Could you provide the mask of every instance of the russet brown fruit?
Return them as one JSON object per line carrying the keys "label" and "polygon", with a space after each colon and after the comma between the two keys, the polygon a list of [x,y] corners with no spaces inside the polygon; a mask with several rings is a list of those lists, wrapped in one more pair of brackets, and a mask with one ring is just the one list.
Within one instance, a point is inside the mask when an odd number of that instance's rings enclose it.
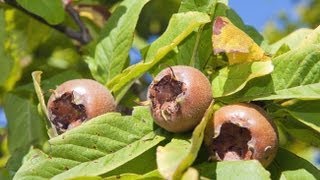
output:
{"label": "russet brown fruit", "polygon": [[67,81],[57,87],[53,92],[48,101],[47,105],[49,117],[50,121],[54,124],[58,132],[58,133],[62,133],[69,129],[73,128],[90,119],[108,112],[115,111],[116,109],[116,104],[112,95],[106,87],[96,81],[89,79],[76,79]]}
{"label": "russet brown fruit", "polygon": [[193,129],[201,120],[212,99],[212,92],[210,82],[202,72],[197,69],[192,67],[179,65],[167,68],[163,70],[155,77],[148,90],[148,97],[151,102],[151,111],[156,124],[170,132],[185,132]]}
{"label": "russet brown fruit", "polygon": [[210,159],[221,161],[248,160],[254,159],[260,161],[261,164],[266,167],[271,163],[277,153],[278,145],[278,134],[276,126],[263,109],[253,104],[245,103],[237,103],[239,104],[228,105],[221,108],[215,112],[213,120],[208,123],[205,133],[204,142],[210,154]]}

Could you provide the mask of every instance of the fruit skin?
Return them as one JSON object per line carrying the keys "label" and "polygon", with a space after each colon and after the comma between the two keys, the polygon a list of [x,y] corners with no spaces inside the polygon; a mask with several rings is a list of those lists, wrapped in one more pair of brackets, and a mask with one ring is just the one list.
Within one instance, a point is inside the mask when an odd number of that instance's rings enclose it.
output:
{"label": "fruit skin", "polygon": [[[221,108],[215,112],[213,120],[208,123],[205,133],[204,142],[211,156],[211,159],[222,160],[244,160],[257,159],[266,168],[272,161],[276,155],[278,148],[278,133],[275,125],[262,108],[253,104],[243,103],[237,103],[239,104],[228,105]],[[231,142],[235,139],[230,137],[232,136],[240,140],[238,131],[228,132],[222,132],[221,130],[223,125],[231,127],[231,126],[239,128],[241,133],[247,137],[242,138],[243,142]],[[229,148],[234,149],[239,148],[241,143],[242,143],[242,147],[246,142],[247,149],[240,149],[244,156],[240,157],[235,157],[235,151],[231,150],[224,154],[226,159],[222,159],[219,154]],[[248,137],[248,132],[251,139],[245,139]],[[226,138],[224,140],[220,137]],[[231,129],[235,130],[236,128]]]}
{"label": "fruit skin", "polygon": [[[106,87],[96,81],[89,79],[73,79],[65,82],[56,88],[53,92],[48,101],[47,105],[49,117],[50,121],[55,125],[59,133],[65,132],[68,128],[69,129],[73,128],[79,125],[84,121],[88,120],[94,117],[116,110],[116,104],[114,99],[112,95]],[[80,118],[79,119],[75,119],[74,115]],[[62,100],[63,97],[66,100]],[[58,117],[59,115],[60,119]]]}
{"label": "fruit skin", "polygon": [[[151,109],[152,115],[156,124],[170,132],[185,132],[194,128],[201,120],[206,110],[209,106],[212,100],[212,95],[211,84],[201,71],[192,67],[179,65],[164,69],[153,80],[148,89],[148,98],[151,102]],[[154,89],[161,84],[165,84],[164,79],[176,85],[176,86],[165,92],[158,92]],[[171,93],[176,93],[177,96],[170,100],[165,101],[162,105],[158,100]]]}

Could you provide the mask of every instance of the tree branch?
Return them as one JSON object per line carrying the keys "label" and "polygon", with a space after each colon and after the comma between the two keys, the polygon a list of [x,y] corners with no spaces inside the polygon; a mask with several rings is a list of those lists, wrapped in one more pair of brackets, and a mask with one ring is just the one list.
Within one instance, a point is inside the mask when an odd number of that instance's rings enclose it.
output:
{"label": "tree branch", "polygon": [[71,4],[67,4],[65,7],[66,10],[70,16],[77,25],[79,27],[79,31],[76,31],[71,28],[66,26],[62,24],[53,25],[48,23],[46,20],[39,16],[25,9],[21,6],[14,0],[4,0],[5,3],[21,11],[35,19],[44,24],[62,33],[63,33],[70,38],[78,41],[82,44],[86,44],[90,42],[92,40],[88,30],[87,29],[84,24],[81,20],[79,15],[77,11],[73,8]]}

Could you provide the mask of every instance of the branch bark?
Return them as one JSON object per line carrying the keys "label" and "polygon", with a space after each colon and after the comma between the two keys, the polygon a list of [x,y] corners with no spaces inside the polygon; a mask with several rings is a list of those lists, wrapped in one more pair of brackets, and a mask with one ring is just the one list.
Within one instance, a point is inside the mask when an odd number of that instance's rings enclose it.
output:
{"label": "branch bark", "polygon": [[14,0],[4,0],[5,3],[23,12],[33,18],[37,20],[41,23],[46,25],[62,33],[63,33],[70,38],[76,40],[82,44],[86,44],[90,42],[92,39],[90,34],[88,30],[85,26],[83,22],[82,22],[78,13],[72,6],[70,3],[65,5],[65,9],[73,20],[77,25],[80,29],[77,31],[63,24],[59,24],[55,25],[49,24],[46,20],[39,16],[25,9],[21,6]]}

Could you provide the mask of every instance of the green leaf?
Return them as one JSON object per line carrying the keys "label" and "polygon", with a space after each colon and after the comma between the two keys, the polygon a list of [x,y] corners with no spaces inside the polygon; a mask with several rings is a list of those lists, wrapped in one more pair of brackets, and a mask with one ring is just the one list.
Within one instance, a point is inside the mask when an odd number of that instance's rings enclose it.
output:
{"label": "green leaf", "polygon": [[[46,78],[47,74],[45,72],[44,77],[47,79],[42,80],[41,83],[42,90],[46,100],[47,99],[48,99],[51,94],[51,92],[49,92],[53,89],[56,89],[57,86],[65,82],[66,81],[73,79],[78,79],[83,77],[77,72],[73,70],[68,70],[70,71],[65,71],[61,73],[59,73],[49,78]],[[25,85],[16,87],[14,91],[14,93],[18,94],[27,98],[27,97],[30,98],[30,97],[34,98],[35,101],[37,101],[33,82]],[[34,104],[37,104],[39,102],[34,102]]]}
{"label": "green leaf", "polygon": [[294,49],[298,47],[297,45],[304,39],[314,30],[311,29],[303,28],[295,31],[278,41],[270,45],[269,48],[268,52],[271,54],[275,54],[283,45],[287,45],[289,49]]}
{"label": "green leaf", "polygon": [[7,40],[10,33],[11,32],[7,32],[10,28],[11,24],[6,21],[6,12],[4,9],[0,9],[0,24],[2,28],[0,30],[0,63],[1,65],[0,70],[2,74],[0,78],[0,102],[1,102],[3,98],[3,94],[13,88],[17,80],[20,78],[21,74],[20,62],[16,59],[14,59],[9,55],[8,50]]}
{"label": "green leaf", "polygon": [[36,105],[29,99],[25,98],[13,93],[10,93],[5,96],[4,103],[4,108],[8,122],[8,128],[10,132],[8,135],[8,144],[9,150],[12,156],[11,157],[9,166],[11,171],[16,171],[21,164],[22,159],[25,154],[29,149],[31,145],[38,147],[42,145],[48,138],[45,131],[45,126],[42,119],[38,114],[38,110]]}
{"label": "green leaf", "polygon": [[201,176],[203,176],[210,179],[224,179],[235,180],[239,179],[254,180],[258,179],[261,180],[266,180],[270,179],[270,174],[258,161],[254,160],[249,160],[251,161],[233,161],[211,162],[213,163],[206,162],[196,166],[196,170],[197,168]]}
{"label": "green leaf", "polygon": [[[177,50],[170,53],[165,57],[166,61],[164,63],[167,65],[186,65],[195,67],[198,69],[203,70],[208,62],[208,61],[212,56],[212,44],[211,40],[212,30],[212,25],[210,22],[199,27],[197,31],[192,33],[186,38],[178,45]],[[216,8],[217,1],[213,0],[201,0],[195,1],[185,0],[181,2],[179,12],[186,12],[190,11],[195,10],[209,14],[210,16],[214,15],[214,12]],[[164,68],[160,66],[158,66],[152,69],[152,74],[156,74]]]}
{"label": "green leaf", "polygon": [[37,97],[39,101],[39,103],[43,112],[47,118],[49,118],[48,113],[48,109],[47,109],[45,101],[41,87],[41,77],[42,71],[34,71],[32,74],[33,83],[35,91],[37,95]]}
{"label": "green leaf", "polygon": [[270,76],[267,76],[250,81],[246,87],[240,92],[223,99],[223,101],[230,102],[257,100],[289,99],[294,98],[309,100],[320,98],[320,50],[319,52],[320,47],[317,43],[320,37],[320,28],[317,28],[305,38],[305,40],[300,43],[299,47],[292,50],[273,59],[274,69]]}
{"label": "green leaf", "polygon": [[212,85],[213,93],[215,97],[217,97],[226,96],[237,92],[244,88],[244,87],[248,81],[254,78],[266,75],[272,72],[273,70],[273,65],[271,61],[264,61],[262,62],[252,62],[232,65],[224,68],[215,73],[213,78]]}
{"label": "green leaf", "polygon": [[212,13],[215,7],[215,5],[217,2],[217,0],[182,0],[181,3],[179,10],[179,12],[197,11],[202,12],[208,13]]}
{"label": "green leaf", "polygon": [[[4,10],[5,20],[1,30],[5,32],[1,32],[1,43],[4,47],[0,50],[1,61],[5,61],[4,66],[1,66],[1,69],[7,67],[11,69],[3,69],[4,76],[1,77],[6,78],[4,89],[7,91],[12,89],[17,81],[19,80],[22,74],[22,68],[27,65],[31,69],[32,61],[33,51],[38,48],[40,44],[43,46],[43,42],[47,40],[52,34],[49,27],[45,25],[38,22],[38,21],[27,16],[21,11],[10,8]],[[43,62],[40,64],[43,65]]]}
{"label": "green leaf", "polygon": [[[206,25],[200,27],[197,32],[193,32],[178,45],[177,50],[177,51],[170,52],[164,59],[166,59],[165,63],[163,64],[170,65],[184,65],[196,67],[197,69],[204,70],[208,60],[212,57],[212,44],[210,40],[211,39],[212,29],[211,24],[204,24]],[[152,74],[154,75],[160,72],[163,68],[164,67],[159,66],[152,68]]]}
{"label": "green leaf", "polygon": [[10,154],[10,156],[5,165],[6,168],[10,174],[11,180],[12,178],[12,177],[17,171],[20,167],[23,161],[24,157],[29,151],[30,149],[26,147],[25,148],[21,148],[18,150]]}
{"label": "green leaf", "polygon": [[271,178],[274,179],[297,180],[295,179],[309,179],[307,180],[318,179],[320,176],[320,170],[315,167],[309,162],[282,148],[280,148],[275,159],[272,164],[268,167],[268,169],[271,173]]}
{"label": "green leaf", "polygon": [[67,180],[103,180],[103,178],[98,176],[80,176],[82,177],[71,178]]}
{"label": "green leaf", "polygon": [[156,158],[156,151],[157,147],[155,146],[142,154],[139,156],[129,161],[125,164],[121,166],[120,166],[113,170],[105,174],[104,173],[104,177],[116,175],[127,174],[127,173],[134,174],[144,174],[154,170],[157,169]]}
{"label": "green leaf", "polygon": [[194,168],[190,167],[190,169],[189,167],[183,175],[182,174],[181,180],[198,180],[199,178],[199,172]]}
{"label": "green leaf", "polygon": [[318,26],[318,27],[308,34],[309,35],[304,38],[300,40],[302,40],[298,47],[297,48],[297,49],[306,47],[310,45],[311,44],[319,44],[320,42],[320,26]]}
{"label": "green leaf", "polygon": [[95,118],[61,135],[49,140],[48,145],[43,152],[39,151],[30,159],[24,163],[17,173],[14,179],[33,178],[65,179],[84,176],[95,176],[104,174],[120,166],[137,157],[156,145],[165,138],[159,134],[159,129],[154,129],[153,120],[150,113],[149,107],[136,107],[132,116],[122,116],[118,113],[109,113]]}
{"label": "green leaf", "polygon": [[8,170],[5,168],[0,168],[0,179],[3,180],[10,180],[10,178]]}
{"label": "green leaf", "polygon": [[204,133],[205,128],[209,119],[212,119],[214,109],[213,108],[213,102],[207,110],[203,118],[198,126],[194,130],[191,139],[188,134],[181,136],[177,136],[170,141],[165,147],[159,146],[157,150],[157,161],[158,169],[162,176],[168,179],[180,179],[182,176],[185,170],[189,168],[192,164],[196,158],[199,150],[203,141]]}
{"label": "green leaf", "polygon": [[300,49],[292,50],[273,59],[274,68],[273,72],[269,75],[259,78],[254,79],[248,83],[246,87],[242,90],[235,94],[228,97],[221,99],[224,101],[231,102],[255,100],[289,99],[294,98],[302,99],[306,100],[319,99],[320,97],[320,46],[311,44],[310,46]]}
{"label": "green leaf", "polygon": [[320,134],[318,130],[314,129],[312,125],[310,125],[310,123],[299,120],[290,116],[288,117],[284,117],[280,118],[275,121],[279,127],[280,127],[293,137],[304,142],[305,143],[307,143],[317,147],[320,147]]}
{"label": "green leaf", "polygon": [[42,72],[40,71],[34,71],[32,74],[33,83],[35,91],[37,95],[38,101],[39,99],[39,104],[43,114],[45,115],[47,128],[49,129],[49,130],[48,134],[50,138],[51,138],[58,135],[57,131],[56,131],[55,127],[49,119],[48,111],[45,100],[42,89],[41,88],[41,76]]}
{"label": "green leaf", "polygon": [[21,148],[27,147],[29,149],[29,145],[39,145],[43,143],[47,138],[46,134],[44,130],[44,125],[41,118],[36,111],[38,111],[37,106],[32,103],[29,99],[24,98],[12,93],[10,93],[5,96],[4,106],[4,110],[6,114],[8,121],[8,129],[10,130],[8,135],[9,149],[11,153],[16,151]]}
{"label": "green leaf", "polygon": [[136,174],[127,173],[115,176],[110,176],[112,177],[103,178],[106,180],[120,180],[118,179],[123,180],[143,180],[147,179],[148,180],[148,179],[153,180],[163,180],[162,176],[160,174],[157,170],[153,170],[155,171],[152,171],[148,173],[142,175]]}
{"label": "green leaf", "polygon": [[296,103],[292,105],[287,107],[286,109],[289,113],[291,115],[296,119],[300,121],[306,125],[319,132],[320,134],[320,114],[319,110],[320,104],[320,100],[316,100],[314,101],[299,101]]}
{"label": "green leaf", "polygon": [[287,52],[291,50],[289,46],[286,44],[284,44],[280,46],[278,50],[277,50],[273,56],[274,57],[276,57]]}
{"label": "green leaf", "polygon": [[[316,87],[320,87],[320,50],[320,46],[311,46],[304,49],[294,50],[296,51],[291,51],[273,60],[275,68],[272,74],[272,77],[276,94],[275,96],[283,96],[283,98],[300,98],[311,99],[320,97],[320,90]],[[272,96],[266,98],[270,99],[273,98]]]}
{"label": "green leaf", "polygon": [[5,46],[4,48],[6,33],[5,29],[6,27],[4,15],[4,9],[0,9],[0,26],[3,28],[0,28],[0,42],[1,46],[0,47],[0,65],[1,63],[0,70],[1,74],[0,79],[0,88],[6,89],[5,86],[6,86],[6,82],[10,74],[11,70],[13,66],[13,62],[7,55],[5,51]]}
{"label": "green leaf", "polygon": [[[56,89],[57,87],[58,86],[66,81],[73,79],[78,79],[83,77],[77,72],[73,70],[67,70],[69,71],[65,71],[49,78],[45,79],[41,81],[41,86],[44,93],[45,96],[46,94],[46,98],[50,98],[48,97],[52,94],[51,93],[47,93],[52,89]],[[44,76],[46,76],[46,73],[44,73]]]}
{"label": "green leaf", "polygon": [[129,51],[132,45],[136,24],[138,20],[140,12],[143,7],[150,0],[137,0],[139,1],[126,0],[121,3],[117,8],[111,17],[107,22],[104,32],[105,38],[101,42],[97,44],[94,58],[87,58],[86,62],[88,63],[89,67],[94,78],[103,83],[107,83],[109,81],[115,76],[121,72],[127,63]]}
{"label": "green leaf", "polygon": [[65,13],[62,2],[61,0],[31,0],[33,1],[27,0],[17,0],[18,3],[24,8],[32,13],[33,13],[43,18],[50,24],[57,24],[61,23],[64,19],[65,15]]}
{"label": "green leaf", "polygon": [[116,76],[107,84],[108,88],[112,90],[116,95],[129,83],[142,75],[158,63],[159,63],[164,56],[175,48],[182,41],[191,33],[196,29],[203,24],[210,22],[209,16],[203,13],[197,12],[188,12],[186,13],[181,13],[173,15],[169,23],[167,30],[154,42],[150,46],[146,55],[145,61],[131,66],[126,69],[120,74]]}
{"label": "green leaf", "polygon": [[15,55],[12,56],[19,56],[16,58],[22,58],[28,55],[37,48],[43,43],[50,38],[53,34],[52,29],[36,20],[31,17],[27,16],[22,12],[18,10],[12,9],[6,9],[5,13],[5,17],[7,26],[6,30],[7,34],[7,43],[10,43],[7,48]]}

